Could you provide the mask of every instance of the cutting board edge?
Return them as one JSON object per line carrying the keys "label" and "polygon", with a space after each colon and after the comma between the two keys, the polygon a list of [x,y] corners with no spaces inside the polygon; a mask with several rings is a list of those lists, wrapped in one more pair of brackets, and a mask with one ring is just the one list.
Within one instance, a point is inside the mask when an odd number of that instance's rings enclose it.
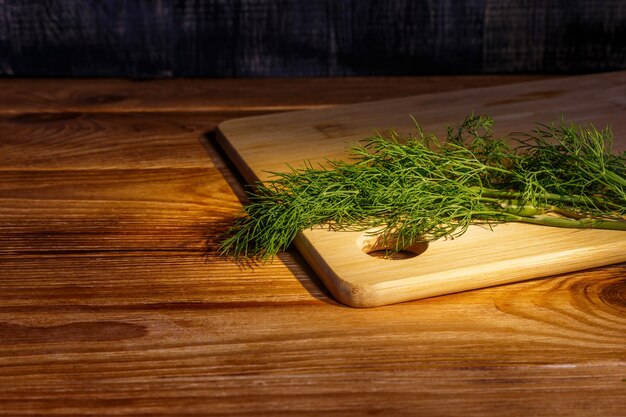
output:
{"label": "cutting board edge", "polygon": [[[329,260],[316,248],[316,244],[308,238],[306,233],[300,232],[294,241],[294,245],[338,301],[351,307],[369,308],[466,291],[537,279],[626,262],[626,239],[622,242],[609,241],[605,244],[585,249],[586,254],[575,257],[576,262],[572,262],[572,255],[580,255],[580,249],[572,249],[535,255],[524,259],[523,266],[509,260],[501,260],[481,265],[481,268],[459,268],[445,271],[445,276],[432,273],[426,276],[412,275],[372,283],[362,282],[350,276],[346,277],[341,271],[341,266]],[[545,274],[537,275],[537,268],[545,269]],[[425,279],[424,283],[416,284],[421,279]],[[397,292],[405,285],[405,291]],[[598,252],[604,256],[598,257]],[[467,285],[468,280],[473,284]],[[326,233],[340,233],[328,231]]]}
{"label": "cutting board edge", "polygon": [[[242,155],[234,148],[223,131],[222,125],[227,122],[222,122],[217,126],[216,135],[216,140],[218,144],[226,154],[248,185],[253,185],[260,181],[258,177],[246,162]],[[231,120],[237,120],[236,118]]]}
{"label": "cutting board edge", "polygon": [[357,284],[346,280],[339,275],[335,270],[320,254],[315,248],[315,245],[303,233],[299,231],[293,243],[296,248],[338,302],[351,307],[362,308],[368,308],[383,305],[383,304],[372,305],[372,299],[376,298],[376,294],[372,293],[369,285]]}

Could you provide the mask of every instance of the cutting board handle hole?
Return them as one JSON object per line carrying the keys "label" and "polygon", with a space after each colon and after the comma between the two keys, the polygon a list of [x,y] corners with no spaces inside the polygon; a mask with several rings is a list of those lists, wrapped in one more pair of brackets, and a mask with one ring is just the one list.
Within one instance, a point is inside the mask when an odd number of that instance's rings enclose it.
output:
{"label": "cutting board handle hole", "polygon": [[357,245],[368,255],[376,258],[390,260],[402,260],[414,258],[423,253],[428,249],[428,242],[418,242],[399,251],[395,250],[396,241],[389,239],[385,239],[384,236],[367,234],[367,233],[358,238]]}

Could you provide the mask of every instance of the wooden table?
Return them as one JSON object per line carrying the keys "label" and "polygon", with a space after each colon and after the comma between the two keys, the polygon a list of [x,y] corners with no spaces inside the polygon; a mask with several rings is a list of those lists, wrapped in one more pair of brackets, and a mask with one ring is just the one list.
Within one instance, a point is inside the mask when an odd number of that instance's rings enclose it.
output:
{"label": "wooden table", "polygon": [[288,252],[273,264],[248,269],[216,255],[217,237],[240,207],[244,188],[214,141],[215,124],[234,117],[537,79],[523,76],[350,79],[204,80],[131,82],[119,80],[0,80],[0,415],[321,415],[360,415],[626,416],[626,264],[367,310],[348,308],[332,300],[297,252]]}

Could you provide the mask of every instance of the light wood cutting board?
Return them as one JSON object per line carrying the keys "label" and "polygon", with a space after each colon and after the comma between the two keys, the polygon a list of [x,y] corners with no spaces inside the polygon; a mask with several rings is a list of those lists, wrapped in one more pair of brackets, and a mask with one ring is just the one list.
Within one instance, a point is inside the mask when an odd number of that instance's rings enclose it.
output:
{"label": "light wood cutting board", "polygon": [[[598,127],[612,124],[616,150],[626,150],[626,71],[435,94],[230,120],[220,124],[217,138],[248,183],[269,179],[268,171],[285,171],[288,165],[300,166],[304,160],[315,162],[330,158],[345,159],[347,148],[376,131],[384,131],[390,128],[406,133],[411,130],[411,114],[427,130],[443,135],[446,126],[463,120],[468,113],[487,114],[495,118],[495,135],[532,129],[535,122],[549,122],[563,116],[568,120],[592,123]],[[566,229],[510,223],[489,229],[474,225],[465,235],[453,240],[439,240],[414,250],[419,255],[409,259],[396,260],[373,257],[367,254],[375,245],[371,238],[360,232],[337,232],[319,229],[301,231],[295,241],[295,245],[335,297],[349,306],[370,307],[558,274],[626,261],[626,232]]]}

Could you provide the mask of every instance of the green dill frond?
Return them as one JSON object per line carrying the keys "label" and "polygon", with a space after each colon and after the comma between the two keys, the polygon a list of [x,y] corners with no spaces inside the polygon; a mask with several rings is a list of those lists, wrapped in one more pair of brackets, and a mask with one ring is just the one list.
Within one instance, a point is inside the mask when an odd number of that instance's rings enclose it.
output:
{"label": "green dill frond", "polygon": [[448,128],[446,141],[441,141],[416,124],[415,134],[403,139],[394,131],[385,136],[376,133],[351,150],[352,162],[330,161],[316,169],[307,161],[302,169],[290,169],[282,173],[274,173],[272,180],[257,185],[242,213],[222,241],[220,253],[231,256],[267,260],[288,247],[299,231],[319,226],[340,230],[367,230],[378,228],[380,234],[399,250],[419,242],[461,236],[473,222],[495,223],[513,221],[563,227],[600,228],[626,230],[626,156],[611,153],[612,135],[608,128],[600,131],[593,127],[565,123],[539,124],[532,132],[507,138],[493,138],[493,120],[488,117],[470,115],[460,124]]}

